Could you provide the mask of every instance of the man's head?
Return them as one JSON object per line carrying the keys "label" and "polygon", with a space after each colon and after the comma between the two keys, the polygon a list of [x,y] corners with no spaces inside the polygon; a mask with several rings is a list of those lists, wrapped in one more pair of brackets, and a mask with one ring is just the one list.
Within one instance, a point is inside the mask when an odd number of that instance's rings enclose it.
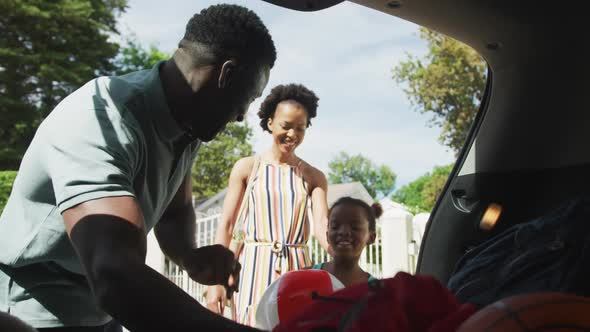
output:
{"label": "man's head", "polygon": [[242,120],[251,102],[261,95],[268,81],[269,73],[276,59],[276,50],[270,34],[258,16],[250,10],[240,6],[223,4],[211,6],[194,15],[187,24],[186,31],[174,56],[174,60],[190,86],[193,95],[188,103],[190,109],[184,117],[188,123],[184,123],[199,138],[205,141],[213,139],[225,126],[228,122]]}

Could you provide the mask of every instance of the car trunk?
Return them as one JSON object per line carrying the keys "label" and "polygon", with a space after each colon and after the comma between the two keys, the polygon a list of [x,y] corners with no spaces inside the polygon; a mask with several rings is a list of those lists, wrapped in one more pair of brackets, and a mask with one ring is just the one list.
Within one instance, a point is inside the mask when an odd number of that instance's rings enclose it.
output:
{"label": "car trunk", "polygon": [[[465,145],[458,155],[456,164],[432,212],[420,251],[417,272],[434,276],[443,282],[447,282],[456,262],[467,250],[511,226],[544,214],[566,199],[587,194],[590,177],[590,155],[587,151],[586,142],[590,142],[590,114],[585,97],[589,88],[588,50],[586,33],[582,20],[582,4],[571,1],[567,3],[495,1],[423,0],[388,1],[380,0],[353,0],[358,4],[407,20],[445,34],[469,45],[481,54],[489,65],[488,81],[484,98]],[[292,9],[310,11],[324,9],[340,1],[297,1],[265,0]],[[479,227],[483,214],[491,205],[501,207],[501,213],[497,223],[491,230],[483,230]]]}

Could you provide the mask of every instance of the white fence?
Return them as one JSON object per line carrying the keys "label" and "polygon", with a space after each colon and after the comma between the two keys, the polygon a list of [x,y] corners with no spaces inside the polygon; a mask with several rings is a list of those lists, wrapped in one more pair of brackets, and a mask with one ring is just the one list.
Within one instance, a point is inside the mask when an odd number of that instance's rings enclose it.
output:
{"label": "white fence", "polygon": [[[170,280],[184,290],[193,297],[203,304],[206,302],[203,296],[206,286],[196,283],[189,278],[187,273],[171,261],[166,258],[165,261],[163,274]],[[196,228],[196,243],[197,247],[200,247],[214,244],[215,233],[220,219],[220,213],[213,214],[215,215],[203,217],[197,219]]]}
{"label": "white fence", "polygon": [[[168,259],[165,259],[163,270],[162,272],[166,277],[200,302],[204,304],[204,300],[203,294],[207,286],[196,283],[189,278],[188,274]],[[377,228],[377,236],[374,244],[366,247],[360,259],[359,264],[363,269],[377,278],[383,277],[383,257],[382,252],[381,229],[379,222]],[[197,218],[196,241],[198,247],[210,245],[214,243],[215,234],[220,217],[219,212],[213,215],[204,217]],[[308,244],[310,251],[311,260],[315,264],[327,261],[330,259],[328,255],[319,244],[317,240],[312,236]]]}

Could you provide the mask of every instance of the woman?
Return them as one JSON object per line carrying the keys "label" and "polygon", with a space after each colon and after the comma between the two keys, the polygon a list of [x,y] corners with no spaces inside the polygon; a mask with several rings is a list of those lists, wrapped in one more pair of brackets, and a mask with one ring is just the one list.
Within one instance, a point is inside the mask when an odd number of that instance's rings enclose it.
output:
{"label": "woman", "polygon": [[[234,251],[242,266],[238,292],[234,297],[233,319],[243,324],[253,325],[256,305],[269,284],[285,272],[302,268],[311,264],[307,244],[309,237],[309,225],[307,213],[310,201],[314,223],[314,234],[324,249],[329,250],[326,238],[327,210],[326,194],[327,182],[324,174],[295,155],[295,150],[303,141],[307,129],[316,115],[318,97],[310,90],[299,84],[277,85],[263,102],[259,113],[261,127],[272,135],[273,143],[271,148],[258,156],[242,158],[234,166],[230,175],[228,190],[224,201],[223,212],[216,236],[216,243],[229,246],[233,233],[243,234],[243,248]],[[210,286],[207,291],[207,305],[210,310],[222,314],[227,291],[223,286]],[[233,230],[237,220],[240,229]]]}

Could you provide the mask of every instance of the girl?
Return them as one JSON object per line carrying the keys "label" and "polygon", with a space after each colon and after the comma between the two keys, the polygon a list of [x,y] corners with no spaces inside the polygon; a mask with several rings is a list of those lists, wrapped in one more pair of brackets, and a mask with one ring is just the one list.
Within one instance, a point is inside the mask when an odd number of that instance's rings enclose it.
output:
{"label": "girl", "polygon": [[373,243],[376,237],[376,220],[383,212],[381,205],[379,203],[375,203],[371,206],[361,200],[349,197],[343,197],[334,203],[329,213],[328,222],[327,239],[333,255],[332,261],[314,265],[311,269],[322,269],[332,274],[346,286],[361,282],[366,282],[375,278],[363,270],[358,264],[359,259],[365,247]]}

